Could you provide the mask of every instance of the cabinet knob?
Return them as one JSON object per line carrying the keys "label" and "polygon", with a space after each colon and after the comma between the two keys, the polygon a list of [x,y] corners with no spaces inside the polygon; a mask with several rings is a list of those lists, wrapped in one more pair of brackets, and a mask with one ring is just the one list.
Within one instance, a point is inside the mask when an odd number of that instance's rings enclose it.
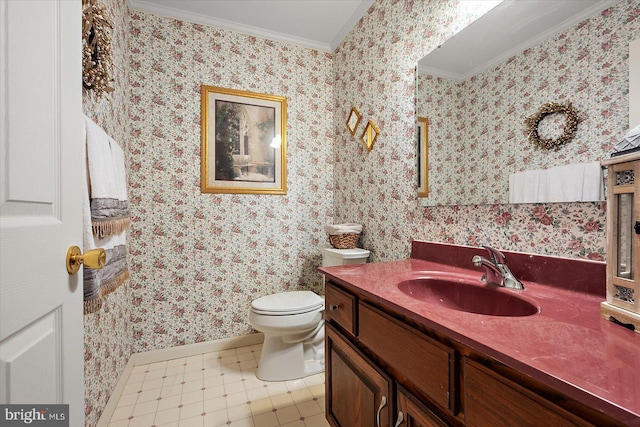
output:
{"label": "cabinet knob", "polygon": [[332,304],[330,305],[329,306],[329,310],[333,312],[334,311],[338,309],[339,307],[338,305]]}
{"label": "cabinet knob", "polygon": [[640,234],[640,221],[636,221],[634,227],[634,231],[635,229],[636,234]]}

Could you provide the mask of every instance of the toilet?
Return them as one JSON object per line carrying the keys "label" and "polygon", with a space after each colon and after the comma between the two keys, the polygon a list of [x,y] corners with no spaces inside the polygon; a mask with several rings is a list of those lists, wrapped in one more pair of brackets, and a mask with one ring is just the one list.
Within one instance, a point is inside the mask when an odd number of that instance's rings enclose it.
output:
{"label": "toilet", "polygon": [[[256,376],[263,381],[283,381],[306,377],[324,371],[324,298],[311,291],[288,291],[264,296],[252,301],[249,322],[253,328],[264,334],[264,342]],[[320,248],[323,257],[322,266],[329,266],[365,263],[369,255],[369,251],[361,249],[336,249],[327,245]]]}

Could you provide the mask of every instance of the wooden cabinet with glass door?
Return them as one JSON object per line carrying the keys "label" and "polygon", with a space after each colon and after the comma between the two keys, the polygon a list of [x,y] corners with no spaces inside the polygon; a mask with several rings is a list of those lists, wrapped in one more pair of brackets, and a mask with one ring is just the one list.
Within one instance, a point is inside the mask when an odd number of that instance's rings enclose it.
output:
{"label": "wooden cabinet with glass door", "polygon": [[601,304],[601,311],[602,317],[622,324],[640,334],[640,271],[640,210],[640,151],[604,160],[601,165],[608,167],[607,190],[607,300]]}

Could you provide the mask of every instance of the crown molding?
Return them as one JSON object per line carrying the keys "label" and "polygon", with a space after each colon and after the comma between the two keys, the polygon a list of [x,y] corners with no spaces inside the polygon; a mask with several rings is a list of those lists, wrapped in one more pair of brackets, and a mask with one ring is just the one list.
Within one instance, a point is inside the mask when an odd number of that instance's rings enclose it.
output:
{"label": "crown molding", "polygon": [[166,6],[156,4],[143,0],[127,0],[130,9],[140,11],[184,21],[233,31],[266,39],[288,43],[312,49],[328,52],[332,52],[333,48],[329,44],[303,38],[296,37],[286,34],[271,31],[256,27],[216,18],[193,12],[189,12]]}
{"label": "crown molding", "polygon": [[376,0],[367,0],[362,2],[356,10],[350,17],[343,27],[333,39],[330,44],[331,51],[335,51],[335,50],[349,33],[366,13]]}

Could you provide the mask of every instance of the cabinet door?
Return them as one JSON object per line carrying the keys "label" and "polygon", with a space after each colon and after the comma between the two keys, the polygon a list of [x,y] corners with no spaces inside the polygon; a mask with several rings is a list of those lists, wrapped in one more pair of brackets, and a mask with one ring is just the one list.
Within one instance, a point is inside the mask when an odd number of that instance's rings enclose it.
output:
{"label": "cabinet door", "polygon": [[391,415],[390,405],[392,401],[392,383],[390,379],[375,367],[334,329],[330,325],[326,325],[326,390],[326,413],[328,421],[335,427],[389,427]]}
{"label": "cabinet door", "polygon": [[397,410],[396,423],[393,427],[446,427],[448,424],[443,421],[423,405],[416,400],[411,394],[402,387],[398,387],[397,400]]}
{"label": "cabinet door", "polygon": [[570,426],[591,426],[591,424],[584,421],[547,400],[535,394],[484,366],[465,358],[464,365],[464,408],[466,424],[470,426],[488,427],[511,426],[551,426],[555,427]]}
{"label": "cabinet door", "polygon": [[441,407],[449,410],[451,414],[456,415],[455,380],[455,351],[443,344],[436,341],[370,305],[365,303],[360,303],[359,308],[358,332],[359,341],[367,347],[378,358],[389,366],[392,373],[405,385],[409,383],[426,396]]}

